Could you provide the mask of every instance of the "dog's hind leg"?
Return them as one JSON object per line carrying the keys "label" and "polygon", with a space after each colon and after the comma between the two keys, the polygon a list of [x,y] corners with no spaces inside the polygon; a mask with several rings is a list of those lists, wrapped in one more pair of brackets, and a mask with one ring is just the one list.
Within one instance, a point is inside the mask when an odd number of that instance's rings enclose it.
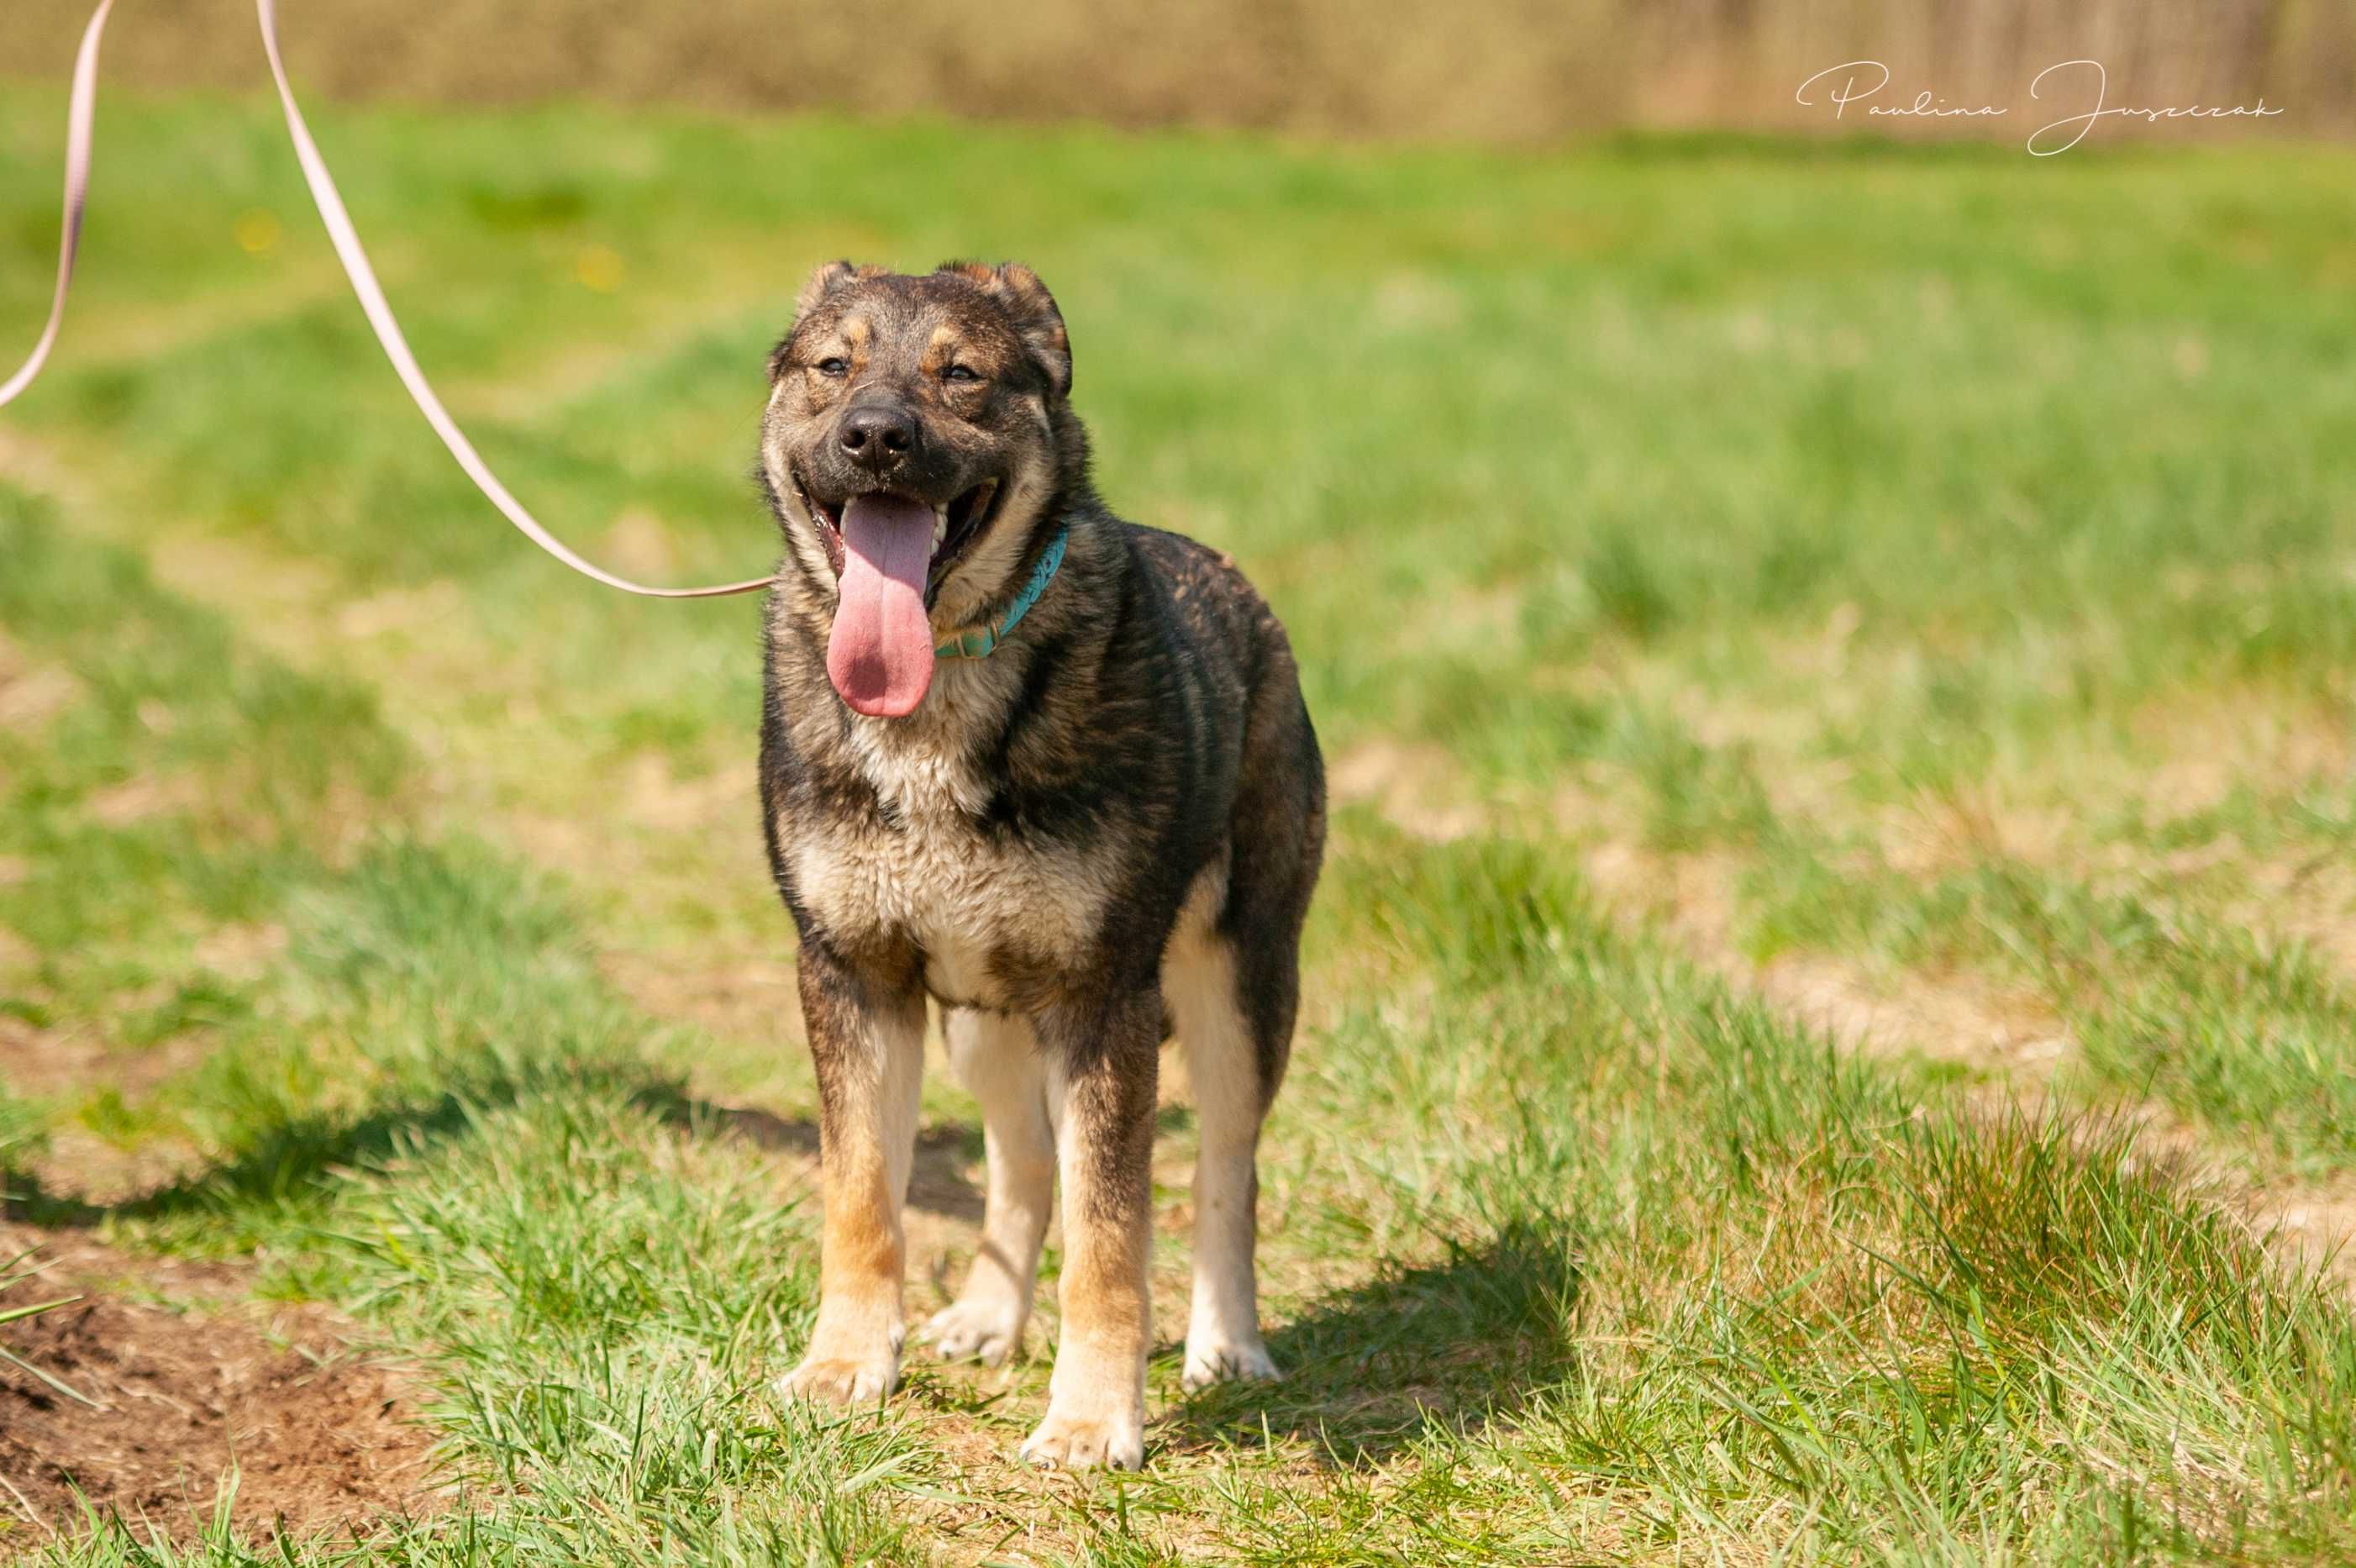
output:
{"label": "dog's hind leg", "polygon": [[1046,1075],[1030,1024],[1022,1017],[958,1007],[946,1013],[944,1033],[951,1067],[983,1112],[988,1187],[982,1240],[957,1301],[930,1318],[924,1337],[943,1359],[976,1358],[996,1367],[1019,1349],[1033,1302],[1036,1273],[1054,1198],[1055,1148],[1046,1102]]}
{"label": "dog's hind leg", "polygon": [[1194,1190],[1195,1211],[1194,1285],[1183,1382],[1192,1389],[1227,1378],[1269,1378],[1279,1374],[1258,1331],[1256,1299],[1257,1149],[1260,1129],[1285,1074],[1300,1001],[1300,938],[1323,854],[1325,815],[1322,764],[1285,656],[1276,661],[1288,678],[1265,683],[1256,700],[1237,788],[1223,905],[1192,911],[1165,953],[1163,986],[1194,1084],[1200,1145]]}
{"label": "dog's hind leg", "polygon": [[1259,1044],[1241,1002],[1234,950],[1223,934],[1206,930],[1179,934],[1165,959],[1163,984],[1195,1099],[1199,1147],[1193,1188],[1194,1213],[1193,1291],[1183,1380],[1189,1390],[1226,1379],[1268,1379],[1279,1375],[1258,1329],[1256,1297],[1256,1156],[1259,1130],[1274,1086],[1264,1081]]}

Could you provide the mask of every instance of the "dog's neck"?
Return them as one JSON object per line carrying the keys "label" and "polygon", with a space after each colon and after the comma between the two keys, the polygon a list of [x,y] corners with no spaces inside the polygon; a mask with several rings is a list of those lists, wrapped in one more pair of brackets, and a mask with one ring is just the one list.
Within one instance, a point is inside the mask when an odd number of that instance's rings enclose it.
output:
{"label": "dog's neck", "polygon": [[[998,794],[1010,759],[1007,739],[1017,732],[1031,710],[1092,689],[1118,593],[1120,547],[1093,506],[1044,514],[1032,523],[990,614],[1000,618],[1035,576],[1044,580],[1018,625],[1007,628],[986,657],[939,657],[927,695],[914,712],[901,718],[873,718],[853,713],[835,696],[823,672],[830,607],[799,595],[782,595],[773,612],[773,656],[794,665],[798,678],[781,684],[805,700],[786,713],[803,755],[847,768],[872,788],[885,809],[904,817],[932,817],[949,811],[980,816]],[[1032,678],[1043,659],[1051,660],[1052,679],[1043,685]],[[1061,558],[1053,571],[1041,575],[1039,566],[1059,544]],[[823,691],[823,706],[810,701]]]}
{"label": "dog's neck", "polygon": [[941,639],[935,649],[936,659],[976,659],[988,657],[1004,639],[1012,634],[1052,582],[1061,565],[1068,541],[1068,526],[1058,524],[1018,589],[992,614]]}

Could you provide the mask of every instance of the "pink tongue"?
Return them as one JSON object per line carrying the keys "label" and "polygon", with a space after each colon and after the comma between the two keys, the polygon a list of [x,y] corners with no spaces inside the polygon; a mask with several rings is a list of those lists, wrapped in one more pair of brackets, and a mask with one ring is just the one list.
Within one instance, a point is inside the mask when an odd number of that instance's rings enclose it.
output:
{"label": "pink tongue", "polygon": [[870,716],[900,717],[915,710],[927,691],[934,669],[933,641],[924,601],[936,518],[930,507],[895,497],[865,494],[849,501],[841,517],[846,556],[840,580],[840,598],[828,647],[828,672],[837,691],[852,709]]}

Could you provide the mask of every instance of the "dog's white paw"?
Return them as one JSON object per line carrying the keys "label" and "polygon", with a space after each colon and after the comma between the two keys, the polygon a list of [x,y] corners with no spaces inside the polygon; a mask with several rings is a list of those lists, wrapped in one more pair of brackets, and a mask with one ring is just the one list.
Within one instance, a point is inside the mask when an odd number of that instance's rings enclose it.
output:
{"label": "dog's white paw", "polygon": [[1023,1324],[1022,1312],[1011,1302],[983,1298],[960,1300],[936,1314],[927,1321],[922,1337],[936,1356],[946,1360],[978,1359],[989,1367],[1001,1366],[1020,1346]]}
{"label": "dog's white paw", "polygon": [[779,1392],[787,1399],[852,1407],[880,1403],[898,1384],[897,1356],[889,1352],[861,1358],[809,1358],[778,1382]]}
{"label": "dog's white paw", "polygon": [[1044,1467],[1076,1470],[1099,1467],[1137,1471],[1142,1464],[1142,1424],[1141,1413],[1068,1412],[1052,1402],[1046,1417],[1020,1447],[1021,1458]]}
{"label": "dog's white paw", "polygon": [[1276,1380],[1282,1375],[1257,1334],[1248,1339],[1189,1336],[1181,1386],[1192,1392],[1218,1382],[1233,1380],[1258,1381]]}

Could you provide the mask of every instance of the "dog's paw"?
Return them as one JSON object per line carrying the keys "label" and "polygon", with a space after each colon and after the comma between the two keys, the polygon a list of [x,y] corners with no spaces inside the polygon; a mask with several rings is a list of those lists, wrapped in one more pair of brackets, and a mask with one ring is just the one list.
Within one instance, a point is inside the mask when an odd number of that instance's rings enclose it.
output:
{"label": "dog's paw", "polygon": [[1279,1380],[1281,1374],[1263,1344],[1256,1335],[1248,1340],[1189,1338],[1182,1380],[1183,1388],[1192,1392],[1226,1380],[1263,1381]]}
{"label": "dog's paw", "polygon": [[1132,1413],[1104,1415],[1092,1412],[1083,1415],[1066,1414],[1052,1403],[1046,1417],[1020,1447],[1020,1457],[1042,1467],[1077,1470],[1099,1467],[1135,1471],[1142,1466],[1142,1415]]}
{"label": "dog's paw", "polygon": [[811,1357],[778,1381],[778,1391],[786,1399],[852,1407],[880,1403],[898,1384],[897,1356],[888,1354],[857,1359]]}
{"label": "dog's paw", "polygon": [[927,1322],[921,1337],[937,1357],[946,1360],[978,1359],[989,1367],[1001,1366],[1020,1346],[1023,1328],[1022,1314],[1009,1302],[980,1299],[959,1301],[934,1315]]}

